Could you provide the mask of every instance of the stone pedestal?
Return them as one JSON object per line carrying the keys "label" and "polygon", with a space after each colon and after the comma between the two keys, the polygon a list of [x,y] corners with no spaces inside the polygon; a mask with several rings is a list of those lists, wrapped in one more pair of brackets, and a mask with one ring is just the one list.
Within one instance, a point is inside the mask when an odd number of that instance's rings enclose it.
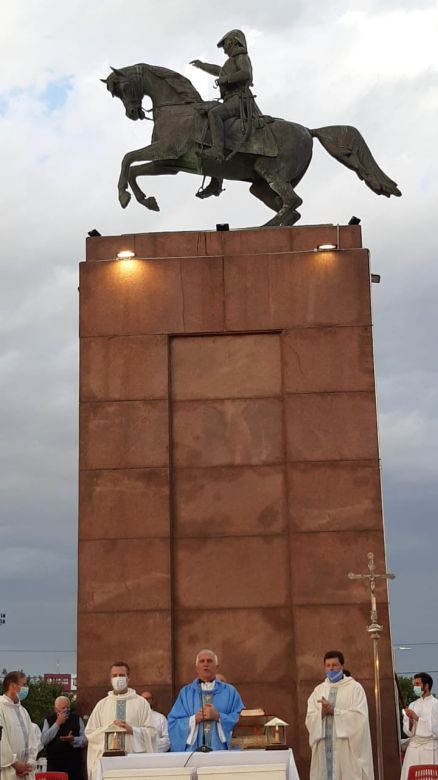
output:
{"label": "stone pedestal", "polygon": [[[194,678],[194,654],[203,647],[212,647],[220,657],[222,672],[239,690],[248,708],[259,707],[290,722],[289,738],[302,767],[310,755],[304,723],[307,695],[323,677],[322,656],[327,649],[343,649],[350,672],[366,686],[374,721],[372,643],[368,637],[369,595],[364,583],[347,580],[348,571],[366,571],[368,551],[373,551],[378,571],[385,568],[372,346],[368,252],[361,247],[360,227],[317,226],[221,232],[145,234],[87,239],[87,258],[80,268],[80,478],[78,672],[80,700],[85,713],[108,688],[108,668],[113,660],[126,659],[132,667],[131,682],[139,690],[148,686],[157,693],[161,710],[166,713],[179,687]],[[381,651],[386,779],[398,777],[396,725],[386,585],[378,583],[379,617],[384,626]],[[135,250],[135,260],[117,261],[121,249]],[[317,244],[337,243],[337,251],[315,252]]]}

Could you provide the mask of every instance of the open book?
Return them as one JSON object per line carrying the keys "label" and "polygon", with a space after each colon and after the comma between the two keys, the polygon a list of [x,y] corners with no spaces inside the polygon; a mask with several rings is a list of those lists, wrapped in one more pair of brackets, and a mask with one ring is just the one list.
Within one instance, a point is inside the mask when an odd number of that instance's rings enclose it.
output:
{"label": "open book", "polygon": [[243,709],[240,714],[241,717],[249,717],[264,716],[265,714],[264,710],[261,708],[256,708],[254,709]]}

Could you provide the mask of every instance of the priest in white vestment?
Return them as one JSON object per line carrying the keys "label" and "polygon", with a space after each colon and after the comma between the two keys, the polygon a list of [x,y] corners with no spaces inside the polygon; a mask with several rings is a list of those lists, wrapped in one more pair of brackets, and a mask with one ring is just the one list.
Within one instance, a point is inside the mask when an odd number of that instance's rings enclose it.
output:
{"label": "priest in white vestment", "polygon": [[306,726],[309,732],[309,742],[312,752],[310,780],[373,780],[374,774],[367,701],[363,687],[351,677],[345,676],[343,672],[344,657],[340,651],[330,651],[324,655],[325,681],[316,687],[308,700]]}
{"label": "priest in white vestment", "polygon": [[0,748],[1,762],[1,780],[16,780],[20,778],[27,780],[33,780],[39,744],[37,733],[27,711],[20,703],[27,697],[28,689],[26,676],[21,672],[10,672],[5,677],[3,683],[4,694],[0,698],[0,725],[2,729],[2,735]]}
{"label": "priest in white vestment", "polygon": [[96,704],[88,720],[85,731],[88,742],[87,764],[89,780],[93,780],[99,760],[105,750],[105,730],[114,723],[126,731],[126,749],[127,753],[138,752],[155,752],[155,745],[156,731],[152,723],[150,706],[147,701],[136,693],[133,689],[128,687],[129,679],[129,666],[124,662],[118,661],[111,668],[111,682],[113,690],[108,692],[107,696]]}
{"label": "priest in white vestment", "polygon": [[406,751],[402,769],[401,780],[407,780],[410,767],[414,765],[428,765],[438,764],[438,701],[432,694],[433,679],[429,674],[422,672],[414,675],[414,692],[419,698],[411,704],[404,711],[403,728],[406,734],[410,737],[408,747]]}
{"label": "priest in white vestment", "polygon": [[151,708],[151,714],[152,722],[156,730],[156,751],[160,753],[168,752],[170,747],[167,718],[161,713],[156,710],[156,702],[154,694],[151,691],[147,690],[141,693],[141,695],[149,704]]}

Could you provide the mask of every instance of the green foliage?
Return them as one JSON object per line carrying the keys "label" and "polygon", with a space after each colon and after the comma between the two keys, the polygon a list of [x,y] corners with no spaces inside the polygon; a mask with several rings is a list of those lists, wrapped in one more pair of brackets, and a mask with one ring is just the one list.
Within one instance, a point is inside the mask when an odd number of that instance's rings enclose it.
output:
{"label": "green foliage", "polygon": [[417,698],[414,693],[413,685],[413,681],[410,677],[398,676],[398,679],[402,696],[404,701],[407,706]]}
{"label": "green foliage", "polygon": [[29,682],[29,692],[28,696],[22,703],[29,713],[32,722],[37,723],[41,729],[44,721],[44,720],[54,709],[54,702],[57,697],[61,695],[65,695],[70,699],[69,695],[64,693],[62,684],[58,682],[49,682],[43,679]]}
{"label": "green foliage", "polygon": [[[398,679],[401,693],[405,705],[407,706],[411,703],[416,700],[417,697],[415,696],[413,688],[413,682],[411,678],[398,675]],[[403,717],[400,713],[400,721],[402,738],[403,737],[409,736],[404,733],[403,728]],[[404,706],[400,700],[400,707]]]}

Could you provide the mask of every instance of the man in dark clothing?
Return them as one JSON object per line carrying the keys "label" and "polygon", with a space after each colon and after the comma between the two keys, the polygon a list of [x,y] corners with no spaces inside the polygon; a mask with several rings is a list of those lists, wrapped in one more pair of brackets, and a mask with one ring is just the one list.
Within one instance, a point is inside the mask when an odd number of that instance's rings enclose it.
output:
{"label": "man in dark clothing", "polygon": [[54,712],[47,717],[44,722],[41,737],[41,743],[46,747],[47,757],[47,771],[60,771],[67,772],[70,780],[82,780],[82,749],[88,744],[84,732],[84,723],[78,714],[70,712],[70,702],[67,697],[61,696],[55,699]]}

